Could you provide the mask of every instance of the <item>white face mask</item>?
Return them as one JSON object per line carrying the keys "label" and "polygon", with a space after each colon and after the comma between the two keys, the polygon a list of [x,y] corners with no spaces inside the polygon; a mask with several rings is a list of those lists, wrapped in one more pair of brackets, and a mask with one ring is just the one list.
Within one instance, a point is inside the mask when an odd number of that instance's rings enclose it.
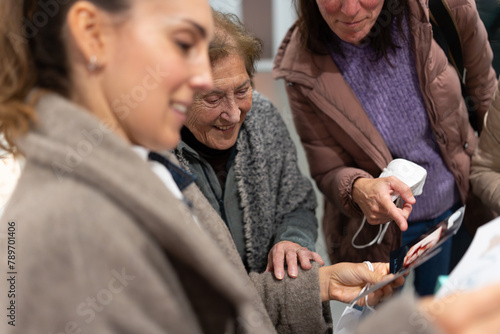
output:
{"label": "white face mask", "polygon": [[[356,301],[350,305],[346,307],[337,324],[334,331],[334,334],[351,334],[355,333],[357,327],[360,321],[366,316],[374,312],[374,308],[370,307],[368,304],[368,294],[365,298],[365,306],[361,307],[356,305]],[[365,263],[371,271],[374,271],[373,265],[369,261],[365,261]],[[371,284],[367,283],[365,287],[361,290],[360,295],[364,292],[369,288]]]}
{"label": "white face mask", "polygon": [[335,326],[334,334],[351,334],[355,333],[357,327],[361,320],[367,315],[373,312],[373,308],[362,307],[350,305],[346,307],[338,322],[336,328]]}

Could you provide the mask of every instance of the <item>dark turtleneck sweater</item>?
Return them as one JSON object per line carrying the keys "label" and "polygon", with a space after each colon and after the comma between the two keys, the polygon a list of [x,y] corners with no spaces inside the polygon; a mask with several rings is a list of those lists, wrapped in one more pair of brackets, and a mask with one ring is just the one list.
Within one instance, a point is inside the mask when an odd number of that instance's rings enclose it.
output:
{"label": "dark turtleneck sweater", "polygon": [[210,164],[214,171],[217,177],[222,189],[224,190],[228,170],[231,163],[234,159],[234,155],[232,155],[235,146],[225,150],[221,150],[215,149],[209,147],[197,140],[193,133],[186,127],[184,126],[181,131],[181,137],[184,142],[193,149],[204,159]]}

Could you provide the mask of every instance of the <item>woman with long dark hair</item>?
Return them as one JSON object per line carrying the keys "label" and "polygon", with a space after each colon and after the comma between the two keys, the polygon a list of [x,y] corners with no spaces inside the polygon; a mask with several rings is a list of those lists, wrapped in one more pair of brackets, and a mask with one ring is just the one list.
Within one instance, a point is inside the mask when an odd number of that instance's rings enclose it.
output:
{"label": "woman with long dark hair", "polygon": [[[467,109],[462,96],[459,77],[440,46],[434,41],[427,1],[385,0],[297,0],[298,20],[285,37],[275,60],[274,77],[284,79],[297,130],[306,151],[312,176],[325,197],[325,213],[323,224],[328,250],[332,262],[369,260],[388,261],[390,251],[413,239],[452,213],[455,209],[468,201],[470,161],[478,139],[468,121]],[[491,66],[492,54],[485,30],[472,0],[466,1],[449,0],[447,3],[460,37],[463,48],[463,63],[467,71],[463,80],[477,111],[479,125],[490,103],[496,84],[495,73]],[[385,167],[395,158],[403,158],[424,167],[428,175],[421,195],[415,200],[409,187],[397,178],[377,178]],[[447,274],[452,244],[448,242],[437,257],[416,270],[416,290],[422,294],[433,293],[438,274]],[[486,211],[476,210],[469,204],[466,224],[471,222],[477,226],[493,218]],[[390,195],[398,193],[405,203],[401,208],[396,207]],[[394,220],[383,235],[381,225]],[[363,215],[368,223],[361,227]],[[477,212],[488,217],[478,217]]]}

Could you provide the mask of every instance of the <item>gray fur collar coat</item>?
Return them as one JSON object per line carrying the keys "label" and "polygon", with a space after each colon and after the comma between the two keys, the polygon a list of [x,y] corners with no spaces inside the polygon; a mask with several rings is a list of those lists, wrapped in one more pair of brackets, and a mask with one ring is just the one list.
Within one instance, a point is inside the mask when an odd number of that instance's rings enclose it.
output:
{"label": "gray fur collar coat", "polygon": [[[261,272],[265,270],[269,251],[274,244],[283,240],[293,241],[314,252],[318,226],[315,215],[316,199],[311,183],[298,169],[296,150],[283,120],[278,111],[267,98],[255,91],[253,97],[252,106],[243,123],[236,144],[236,154],[233,165],[234,174],[229,173],[228,178],[234,175],[234,182],[226,182],[226,187],[230,184],[235,184],[238,190],[224,190],[230,193],[237,193],[238,198],[228,199],[239,203],[225,203],[225,210],[242,210],[242,213],[225,215],[235,217],[242,217],[244,237],[246,256],[249,271]],[[179,159],[184,168],[197,175],[197,184],[216,210],[220,211],[220,206],[211,192],[218,184],[215,177],[205,177],[210,173],[214,173],[210,165],[185,143],[181,142],[176,151]],[[210,181],[217,184],[207,185]]]}

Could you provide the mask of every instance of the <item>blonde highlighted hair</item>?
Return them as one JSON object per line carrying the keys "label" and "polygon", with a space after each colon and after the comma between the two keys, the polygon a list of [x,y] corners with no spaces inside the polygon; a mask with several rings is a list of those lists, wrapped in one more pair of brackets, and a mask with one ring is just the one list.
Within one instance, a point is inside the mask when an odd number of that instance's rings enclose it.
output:
{"label": "blonde highlighted hair", "polygon": [[256,70],[256,61],[260,58],[262,51],[262,41],[250,33],[236,15],[228,13],[224,13],[214,10],[213,15],[214,19],[215,33],[209,48],[209,56],[212,66],[220,59],[234,53],[240,54],[244,59],[246,70],[250,78],[253,78]]}
{"label": "blonde highlighted hair", "polygon": [[[1,0],[0,5],[0,51],[0,133],[4,136],[5,142],[0,141],[0,149],[16,154],[15,140],[29,130],[36,120],[36,115],[32,107],[26,103],[26,98],[31,89],[38,87],[52,91],[67,97],[70,92],[69,70],[62,30],[65,23],[67,14],[72,5],[79,0],[60,1],[56,0],[43,2],[36,0]],[[124,11],[129,7],[130,0],[86,0],[100,8],[112,13]]]}

